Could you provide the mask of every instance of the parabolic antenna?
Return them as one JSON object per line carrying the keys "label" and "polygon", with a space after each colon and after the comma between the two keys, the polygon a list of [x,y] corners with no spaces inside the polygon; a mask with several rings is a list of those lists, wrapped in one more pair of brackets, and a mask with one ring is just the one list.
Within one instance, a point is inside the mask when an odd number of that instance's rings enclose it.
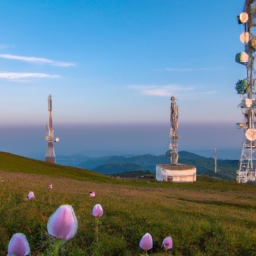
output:
{"label": "parabolic antenna", "polygon": [[248,14],[246,12],[242,12],[241,14],[240,12],[239,19],[242,24],[243,24],[247,22],[248,20]]}
{"label": "parabolic antenna", "polygon": [[240,39],[241,43],[246,44],[249,42],[249,33],[247,32],[243,32],[242,34],[241,32]]}
{"label": "parabolic antenna", "polygon": [[55,142],[59,142],[59,138],[57,138],[56,137]]}
{"label": "parabolic antenna", "polygon": [[248,129],[245,133],[246,138],[250,141],[252,141],[256,140],[256,129]]}
{"label": "parabolic antenna", "polygon": [[238,63],[243,64],[248,62],[249,58],[248,54],[245,52],[241,52],[237,54],[236,53],[235,61]]}

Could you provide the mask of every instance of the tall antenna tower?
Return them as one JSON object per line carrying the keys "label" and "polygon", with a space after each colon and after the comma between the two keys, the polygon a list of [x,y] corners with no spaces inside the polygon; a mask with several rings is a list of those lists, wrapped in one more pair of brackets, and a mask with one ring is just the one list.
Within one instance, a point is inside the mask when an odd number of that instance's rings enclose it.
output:
{"label": "tall antenna tower", "polygon": [[[52,122],[52,97],[50,94],[48,98],[48,102],[49,120],[49,124],[45,126],[47,131],[46,140],[48,141],[48,145],[47,152],[45,156],[45,161],[48,162],[55,163],[56,159],[53,142],[54,136],[54,132]],[[57,142],[60,140],[57,138],[56,137],[55,142]]]}
{"label": "tall antenna tower", "polygon": [[214,148],[214,172],[217,173],[217,148]]}
{"label": "tall antenna tower", "polygon": [[254,35],[254,30],[255,24],[254,20],[256,16],[256,0],[246,0],[244,6],[243,11],[238,17],[238,24],[243,24],[244,28],[244,32],[240,36],[240,40],[244,45],[244,51],[237,54],[235,59],[237,63],[244,65],[246,68],[246,78],[238,81],[236,84],[237,93],[241,95],[241,102],[239,105],[241,109],[244,116],[244,122],[236,124],[238,129],[244,129],[244,141],[242,147],[241,155],[240,159],[239,170],[237,170],[237,183],[246,183],[249,181],[256,181],[256,131],[255,127],[256,123],[255,112],[256,105],[255,92],[255,79],[254,60],[256,48],[256,38]]}
{"label": "tall antenna tower", "polygon": [[178,127],[178,106],[176,105],[175,98],[174,96],[171,97],[170,114],[170,121],[171,125],[170,130],[170,143],[169,147],[170,153],[170,160],[171,164],[177,164],[178,162],[178,139],[179,137],[177,133]]}

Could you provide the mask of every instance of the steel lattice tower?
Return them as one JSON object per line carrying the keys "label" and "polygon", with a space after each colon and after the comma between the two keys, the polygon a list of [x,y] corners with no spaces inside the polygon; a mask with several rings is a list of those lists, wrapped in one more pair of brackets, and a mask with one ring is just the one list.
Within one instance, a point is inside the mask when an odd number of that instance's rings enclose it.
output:
{"label": "steel lattice tower", "polygon": [[256,181],[256,129],[256,125],[255,110],[256,106],[255,91],[255,79],[254,60],[256,48],[256,38],[253,32],[255,26],[256,8],[256,0],[246,0],[244,6],[243,11],[238,17],[238,23],[243,24],[244,28],[244,32],[240,36],[240,40],[244,45],[244,52],[241,52],[236,55],[236,62],[242,64],[246,67],[246,78],[238,81],[236,84],[236,89],[239,95],[240,94],[242,99],[239,105],[242,111],[244,118],[244,123],[237,123],[237,129],[244,129],[244,141],[242,147],[241,155],[240,159],[239,170],[237,170],[237,183],[246,183],[249,181]]}

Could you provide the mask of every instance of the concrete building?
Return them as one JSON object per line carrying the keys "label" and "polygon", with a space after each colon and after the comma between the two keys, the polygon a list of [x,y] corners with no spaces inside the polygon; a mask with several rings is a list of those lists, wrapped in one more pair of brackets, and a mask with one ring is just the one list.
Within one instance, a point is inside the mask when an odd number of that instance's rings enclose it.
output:
{"label": "concrete building", "polygon": [[159,164],[157,165],[156,166],[156,180],[160,181],[171,182],[178,182],[176,183],[183,182],[195,182],[196,180],[196,167],[188,165],[182,164]]}

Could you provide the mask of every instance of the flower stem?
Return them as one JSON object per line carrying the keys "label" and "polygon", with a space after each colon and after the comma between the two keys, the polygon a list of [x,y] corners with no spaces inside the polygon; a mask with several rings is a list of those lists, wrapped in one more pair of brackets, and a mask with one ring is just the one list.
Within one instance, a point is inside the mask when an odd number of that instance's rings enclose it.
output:
{"label": "flower stem", "polygon": [[58,256],[58,252],[62,242],[62,239],[57,239],[55,242],[53,250],[53,256]]}
{"label": "flower stem", "polygon": [[95,218],[95,232],[96,244],[98,241],[98,218]]}

